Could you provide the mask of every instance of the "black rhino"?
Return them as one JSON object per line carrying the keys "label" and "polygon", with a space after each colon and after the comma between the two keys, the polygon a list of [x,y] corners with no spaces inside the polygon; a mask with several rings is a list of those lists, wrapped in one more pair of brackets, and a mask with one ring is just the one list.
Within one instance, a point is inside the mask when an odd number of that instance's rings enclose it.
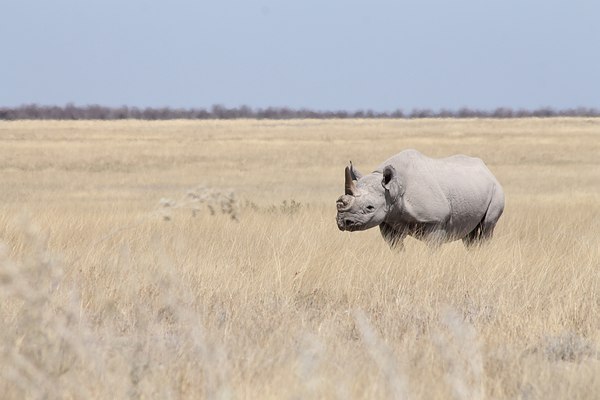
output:
{"label": "black rhino", "polygon": [[382,235],[391,247],[403,249],[403,240],[408,234],[435,247],[445,242],[461,239],[467,247],[491,238],[495,226],[504,210],[504,192],[499,182],[480,159],[461,155],[438,159],[428,157],[415,150],[405,150],[385,161],[372,173],[364,176],[355,169],[351,162],[345,169],[345,194],[337,200],[337,225],[341,231],[359,231],[379,226]]}

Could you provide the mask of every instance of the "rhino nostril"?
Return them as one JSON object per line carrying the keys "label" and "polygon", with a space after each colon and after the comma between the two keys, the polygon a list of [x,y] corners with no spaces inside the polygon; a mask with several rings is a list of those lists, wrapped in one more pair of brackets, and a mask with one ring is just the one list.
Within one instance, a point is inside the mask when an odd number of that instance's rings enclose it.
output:
{"label": "rhino nostril", "polygon": [[346,219],[344,222],[346,226],[351,226],[353,224],[352,220]]}

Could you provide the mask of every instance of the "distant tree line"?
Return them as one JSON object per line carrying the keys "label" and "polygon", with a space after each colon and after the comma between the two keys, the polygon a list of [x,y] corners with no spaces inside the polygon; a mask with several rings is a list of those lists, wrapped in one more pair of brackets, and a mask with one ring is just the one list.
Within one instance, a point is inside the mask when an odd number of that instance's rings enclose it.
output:
{"label": "distant tree line", "polygon": [[214,105],[210,109],[200,108],[190,108],[186,109],[165,107],[157,108],[148,107],[144,108],[123,106],[119,107],[109,107],[97,105],[78,106],[71,104],[63,106],[48,106],[33,104],[27,104],[15,107],[0,107],[0,120],[21,120],[26,119],[59,120],[115,120],[130,119],[153,120],[189,119],[327,119],[366,118],[370,119],[403,118],[411,119],[420,118],[508,118],[545,117],[600,117],[600,110],[595,108],[587,108],[583,107],[557,110],[549,107],[540,108],[532,110],[501,107],[494,110],[478,110],[464,107],[456,110],[444,109],[439,110],[425,109],[414,109],[408,112],[399,109],[391,112],[367,110],[349,111],[340,110],[336,111],[317,111],[309,109],[294,109],[286,107],[253,108],[244,106],[230,108],[220,105]]}

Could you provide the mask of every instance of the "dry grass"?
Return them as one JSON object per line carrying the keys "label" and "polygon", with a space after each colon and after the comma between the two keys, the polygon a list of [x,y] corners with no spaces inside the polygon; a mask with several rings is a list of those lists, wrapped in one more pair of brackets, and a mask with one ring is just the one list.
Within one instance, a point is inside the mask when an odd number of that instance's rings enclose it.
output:
{"label": "dry grass", "polygon": [[[0,237],[3,243],[0,258],[0,392],[3,398],[381,398],[447,399],[510,398],[597,398],[600,390],[600,119],[529,119],[525,120],[316,121],[140,122],[0,122]],[[391,253],[376,230],[359,233],[338,232],[334,220],[336,199],[343,190],[343,167],[350,158],[365,173],[393,153],[411,146],[436,157],[459,152],[482,157],[506,188],[507,207],[489,247],[467,252],[458,242],[431,253],[418,241],[408,240],[406,253]]]}

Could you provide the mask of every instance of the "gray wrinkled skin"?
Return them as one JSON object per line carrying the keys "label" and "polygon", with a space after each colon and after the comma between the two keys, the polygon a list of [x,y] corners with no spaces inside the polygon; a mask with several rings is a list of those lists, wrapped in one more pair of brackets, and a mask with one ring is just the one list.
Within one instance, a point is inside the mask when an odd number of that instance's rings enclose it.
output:
{"label": "gray wrinkled skin", "polygon": [[363,176],[350,164],[345,171],[345,194],[337,200],[337,226],[342,231],[359,231],[379,226],[382,235],[391,247],[402,248],[404,239],[408,234],[433,246],[460,239],[468,246],[480,243],[492,237],[494,228],[504,209],[504,194],[500,184],[480,159],[461,155],[440,159],[429,158],[415,150],[405,150],[385,161],[373,173]]}

